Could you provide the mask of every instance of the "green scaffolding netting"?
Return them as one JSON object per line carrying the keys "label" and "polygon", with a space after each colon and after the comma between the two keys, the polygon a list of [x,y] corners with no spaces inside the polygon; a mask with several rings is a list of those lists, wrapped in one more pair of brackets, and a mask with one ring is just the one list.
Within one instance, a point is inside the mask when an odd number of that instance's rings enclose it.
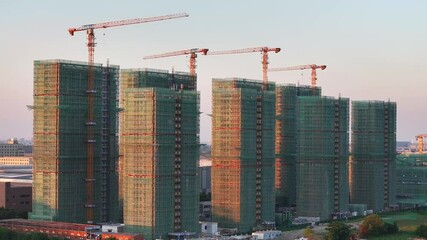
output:
{"label": "green scaffolding netting", "polygon": [[[87,196],[85,180],[87,171],[87,139],[88,99],[86,91],[88,87],[88,71],[89,67],[86,63],[61,60],[34,61],[34,139],[33,152],[34,156],[33,199],[33,210],[29,218],[36,219],[83,223],[87,222],[85,205]],[[118,75],[119,67],[115,66],[104,67],[99,64],[94,64],[94,80],[96,93],[94,95],[94,120],[96,124],[94,128],[94,175],[96,180],[94,184],[94,222],[118,221],[117,193],[118,177],[116,169],[116,164],[118,155],[117,146]]]}
{"label": "green scaffolding netting", "polygon": [[[237,228],[241,232],[249,232],[260,223],[274,221],[274,167],[275,155],[274,151],[275,125],[275,83],[269,83],[264,91],[261,82],[242,79],[213,79],[212,135],[212,203],[213,221],[218,222],[220,227],[231,228]],[[260,160],[261,166],[257,165],[257,155]],[[260,172],[257,178],[257,171],[258,166]]]}
{"label": "green scaffolding netting", "polygon": [[390,206],[395,204],[395,166],[396,144],[396,104],[391,102],[375,101],[352,101],[352,150],[350,162],[350,199],[351,203],[362,204],[367,204],[368,209],[376,211],[380,211]]}
{"label": "green scaffolding netting", "polygon": [[346,98],[340,98],[336,99],[328,97],[310,96],[300,96],[298,100],[297,115],[298,113],[297,126],[297,155],[296,178],[296,211],[298,216],[311,217],[320,217],[321,220],[330,219],[332,214],[342,212],[348,211],[348,121],[349,115],[348,110],[349,100]]}
{"label": "green scaffolding netting", "polygon": [[309,86],[280,85],[276,87],[276,142],[275,185],[276,205],[280,207],[289,207],[296,204],[296,182],[297,132],[297,104],[299,96],[321,96],[321,90],[319,87],[313,88]]}
{"label": "green scaffolding netting", "polygon": [[[167,238],[169,233],[176,232],[199,232],[198,220],[199,184],[197,174],[199,155],[199,93],[190,89],[189,85],[194,85],[195,77],[187,74],[138,69],[132,70],[123,70],[121,74],[122,94],[122,105],[120,144],[122,174],[121,183],[123,189],[122,198],[124,210],[124,222],[126,226],[126,231],[143,233],[145,239]],[[177,117],[181,119],[180,123],[176,123]],[[178,176],[180,184],[175,181]],[[176,227],[179,220],[179,228]],[[176,134],[178,128],[180,133]],[[177,155],[180,160],[178,164]]]}

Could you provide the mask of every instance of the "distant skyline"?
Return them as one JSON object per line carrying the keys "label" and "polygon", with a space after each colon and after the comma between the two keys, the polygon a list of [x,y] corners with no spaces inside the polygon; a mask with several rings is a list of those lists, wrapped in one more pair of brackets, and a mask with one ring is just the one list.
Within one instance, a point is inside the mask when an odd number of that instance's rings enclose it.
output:
{"label": "distant skyline", "polygon": [[[32,112],[25,107],[33,104],[33,59],[60,59],[87,61],[86,34],[81,32],[72,37],[67,32],[68,27],[77,27],[85,24],[141,17],[148,17],[183,12],[189,13],[191,17],[158,22],[96,30],[95,62],[116,64],[123,68],[152,68],[182,71],[188,71],[188,57],[184,56],[149,60],[141,60],[147,55],[198,47],[220,50],[265,46],[283,48],[279,54],[270,53],[270,68],[308,64],[326,64],[328,69],[318,72],[318,85],[322,87],[323,95],[348,97],[352,100],[388,100],[397,102],[397,140],[415,140],[415,134],[427,133],[426,123],[427,109],[424,105],[427,100],[425,70],[427,66],[427,39],[426,16],[427,0],[393,1],[340,1],[336,0],[312,1],[256,1],[252,0],[218,1],[105,1],[53,1],[21,1],[5,0],[0,2],[0,108],[0,140],[13,137],[32,139]],[[207,114],[211,114],[211,78],[236,77],[262,80],[261,53],[248,53],[223,56],[198,56],[198,89],[201,94],[201,142],[211,142],[211,119]],[[269,72],[269,80],[281,84],[310,84],[310,71]]]}

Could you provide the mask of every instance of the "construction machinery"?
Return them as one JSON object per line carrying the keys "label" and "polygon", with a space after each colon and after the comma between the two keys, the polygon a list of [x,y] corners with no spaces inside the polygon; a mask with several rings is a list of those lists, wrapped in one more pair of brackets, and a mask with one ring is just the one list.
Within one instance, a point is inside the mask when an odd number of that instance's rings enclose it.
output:
{"label": "construction machinery", "polygon": [[264,89],[266,88],[268,80],[268,76],[267,74],[269,61],[268,63],[268,52],[273,52],[277,53],[281,51],[281,48],[258,47],[254,48],[249,48],[233,50],[217,51],[211,51],[207,54],[210,55],[214,55],[231,54],[246,53],[257,52],[261,52],[262,54],[263,77],[263,85]]}
{"label": "construction machinery", "polygon": [[86,208],[86,216],[88,224],[93,222],[93,208],[95,207],[93,198],[94,174],[94,146],[95,142],[94,137],[94,132],[93,127],[97,124],[94,120],[94,95],[96,92],[94,88],[94,71],[93,67],[94,63],[95,37],[94,30],[96,29],[114,27],[135,24],[145,23],[165,20],[186,17],[190,16],[186,13],[180,13],[168,15],[145,18],[140,18],[92,24],[88,24],[75,28],[69,28],[68,31],[72,37],[75,32],[86,31],[87,35],[88,58],[89,56],[88,65],[88,87],[87,91],[88,101],[88,115],[86,125],[88,129],[87,140],[87,175],[85,180],[87,189],[87,197],[85,206]]}
{"label": "construction machinery", "polygon": [[201,53],[205,56],[209,50],[210,49],[202,48],[191,48],[193,49],[188,49],[184,50],[171,52],[160,54],[147,56],[143,58],[144,60],[151,59],[159,58],[176,56],[183,55],[190,55],[190,61],[189,65],[190,71],[190,75],[193,83],[192,86],[193,89],[197,89],[196,78],[195,80],[196,72],[196,67],[197,67],[196,63],[197,53]]}
{"label": "construction machinery", "polygon": [[210,49],[202,48],[192,48],[194,49],[189,49],[178,51],[171,52],[160,54],[147,56],[143,58],[144,60],[151,59],[169,57],[183,55],[190,55],[190,65],[189,63],[190,71],[190,75],[194,76],[196,73],[196,63],[197,53],[201,53],[205,56],[209,50]]}
{"label": "construction machinery", "polygon": [[417,149],[418,153],[422,154],[423,153],[424,143],[424,138],[426,138],[427,136],[427,134],[420,134],[416,136],[415,135],[418,144],[417,147]]}
{"label": "construction machinery", "polygon": [[316,70],[319,69],[324,70],[326,67],[326,65],[318,65],[313,64],[309,65],[303,65],[290,67],[278,68],[272,68],[268,70],[271,71],[281,71],[300,70],[312,69],[311,76],[311,84],[312,88],[314,88],[316,87],[317,75]]}

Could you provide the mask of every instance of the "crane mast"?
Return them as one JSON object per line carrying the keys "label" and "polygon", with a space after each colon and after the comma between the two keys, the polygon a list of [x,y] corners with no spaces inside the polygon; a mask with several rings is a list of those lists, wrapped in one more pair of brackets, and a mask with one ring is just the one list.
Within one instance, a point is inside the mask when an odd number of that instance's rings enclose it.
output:
{"label": "crane mast", "polygon": [[148,60],[146,59],[151,59],[169,57],[177,56],[182,55],[190,55],[190,65],[189,63],[190,71],[190,75],[195,76],[196,74],[196,63],[197,53],[201,53],[205,56],[209,50],[210,49],[204,48],[191,48],[193,49],[188,49],[179,51],[175,51],[161,54],[146,56],[142,59]]}
{"label": "crane mast", "polygon": [[255,189],[255,220],[257,224],[262,224],[262,202],[263,200],[262,195],[263,189],[262,185],[263,173],[263,152],[262,148],[263,142],[263,137],[264,127],[262,123],[263,111],[264,93],[267,89],[268,83],[268,78],[267,74],[268,68],[268,52],[273,52],[278,53],[282,49],[278,48],[260,47],[256,47],[254,48],[249,48],[233,50],[209,52],[209,55],[232,54],[246,53],[255,52],[262,52],[262,58],[263,80],[261,95],[256,97],[256,131],[255,135],[256,139],[256,164],[255,162],[256,169],[255,180],[256,184]]}
{"label": "crane mast", "polygon": [[423,150],[424,146],[424,138],[427,137],[427,134],[420,134],[416,136],[415,135],[418,144],[417,146],[417,150],[419,154],[422,154],[424,149]]}
{"label": "crane mast", "polygon": [[285,71],[298,70],[302,70],[311,69],[311,84],[312,88],[315,88],[317,83],[317,74],[316,69],[319,69],[324,70],[326,67],[326,65],[319,65],[312,64],[308,65],[303,65],[290,67],[278,68],[272,68],[268,70],[271,71]]}
{"label": "crane mast", "polygon": [[218,51],[209,52],[208,55],[214,55],[233,54],[246,53],[257,52],[261,52],[262,54],[262,59],[263,79],[263,88],[265,89],[267,88],[268,78],[268,73],[267,75],[268,69],[268,63],[269,65],[268,58],[268,52],[273,52],[277,53],[281,51],[281,48],[258,47],[257,47],[253,48],[247,48],[234,50]]}
{"label": "crane mast", "polygon": [[94,146],[95,142],[94,133],[94,126],[96,126],[96,122],[94,120],[94,94],[96,93],[94,79],[94,53],[96,44],[94,31],[95,29],[121,26],[135,24],[152,22],[185,17],[190,16],[186,13],[180,13],[168,15],[145,18],[140,18],[108,22],[84,25],[80,27],[68,29],[69,34],[73,37],[75,32],[86,31],[87,35],[88,59],[88,87],[87,91],[88,101],[88,115],[86,123],[87,129],[87,168],[85,181],[86,183],[86,201],[85,205],[86,209],[86,218],[88,223],[93,223],[94,196],[94,184],[95,180],[94,175]]}

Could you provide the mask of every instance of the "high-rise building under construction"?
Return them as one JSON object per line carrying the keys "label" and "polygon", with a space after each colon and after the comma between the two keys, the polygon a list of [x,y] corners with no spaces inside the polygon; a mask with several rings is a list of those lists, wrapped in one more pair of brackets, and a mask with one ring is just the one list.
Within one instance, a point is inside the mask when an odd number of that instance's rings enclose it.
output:
{"label": "high-rise building under construction", "polygon": [[199,94],[196,90],[196,77],[186,73],[170,73],[160,70],[138,69],[127,69],[121,71],[121,105],[124,110],[121,114],[120,127],[121,181],[125,230],[129,232],[143,233],[145,239],[168,238],[168,234],[174,236],[184,235],[199,232],[198,218],[199,206],[199,183],[197,173],[198,169],[199,151]]}
{"label": "high-rise building under construction", "polygon": [[[94,78],[94,88],[88,86],[89,67],[88,63],[61,60],[34,61],[34,130],[33,137],[34,141],[33,150],[34,161],[33,168],[33,210],[29,215],[30,219],[84,223],[88,222],[87,209],[92,208],[93,218],[89,221],[98,222],[116,222],[118,216],[117,196],[118,178],[116,168],[118,153],[117,135],[118,85],[119,67],[111,65],[104,67],[100,64],[95,64],[93,68]],[[93,96],[93,119],[88,123],[88,112],[89,106],[88,95]],[[93,145],[93,167],[88,166],[88,159],[87,154],[89,145]],[[93,138],[88,139],[88,126],[93,130]],[[93,204],[87,205],[87,198],[93,198]],[[89,180],[93,188],[88,187]],[[88,179],[89,172],[93,177]]]}
{"label": "high-rise building under construction", "polygon": [[386,209],[390,206],[395,204],[396,185],[395,181],[396,161],[396,103],[392,102],[376,101],[352,101],[352,142],[351,146],[352,150],[350,164],[350,202],[356,204],[367,204],[367,208],[376,211],[380,211]]}
{"label": "high-rise building under construction", "polygon": [[296,215],[306,217],[320,217],[320,220],[330,219],[335,215],[348,211],[348,141],[349,99],[345,98],[340,98],[302,96],[298,98],[297,142],[296,191]]}
{"label": "high-rise building under construction", "polygon": [[212,211],[213,221],[218,222],[220,227],[227,228],[238,228],[238,232],[249,232],[255,227],[274,222],[274,196],[275,126],[275,83],[269,83],[265,86],[260,82],[243,79],[233,78],[231,79],[213,79],[212,134]]}
{"label": "high-rise building under construction", "polygon": [[276,205],[280,207],[288,207],[296,205],[296,169],[297,147],[297,121],[298,117],[297,112],[297,104],[299,96],[321,96],[321,90],[319,87],[313,88],[310,86],[278,85],[276,88],[276,151],[275,174],[275,187]]}

